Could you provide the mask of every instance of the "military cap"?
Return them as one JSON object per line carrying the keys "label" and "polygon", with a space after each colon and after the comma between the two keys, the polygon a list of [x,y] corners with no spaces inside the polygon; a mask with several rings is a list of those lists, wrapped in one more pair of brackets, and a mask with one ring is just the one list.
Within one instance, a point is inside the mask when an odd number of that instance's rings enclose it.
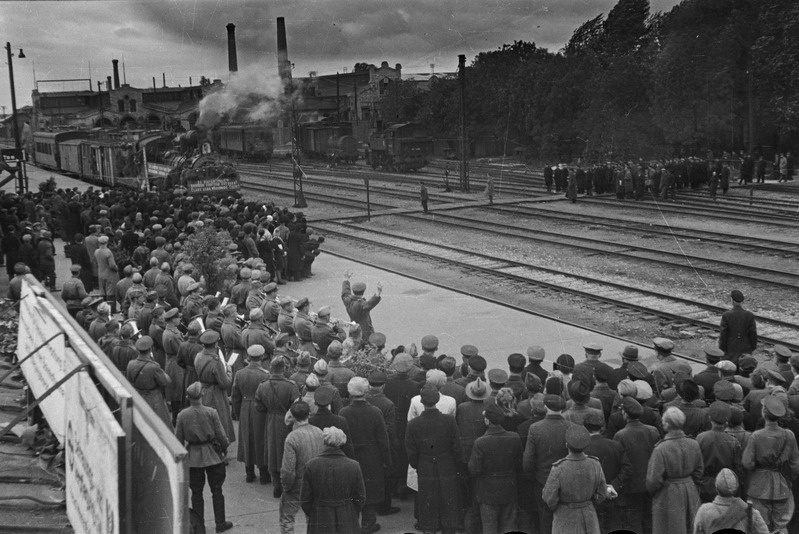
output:
{"label": "military cap", "polygon": [[782,374],[770,369],[766,370],[765,378],[768,380],[773,380],[781,384],[785,383],[785,378]]}
{"label": "military cap", "polygon": [[352,285],[352,292],[357,295],[361,295],[365,292],[366,288],[366,284],[362,282],[357,282],[353,284]]}
{"label": "military cap", "polygon": [[220,336],[216,331],[207,329],[206,331],[202,333],[199,340],[201,344],[206,345],[211,345],[215,343],[219,340]]}
{"label": "military cap", "polygon": [[592,354],[601,353],[603,349],[604,348],[600,345],[596,343],[589,343],[583,347],[586,352]]}
{"label": "military cap", "polygon": [[89,303],[90,308],[91,307],[97,305],[104,302],[104,300],[102,296],[95,296],[97,295],[90,297],[91,299]]}
{"label": "military cap", "polygon": [[158,293],[152,290],[147,292],[145,297],[147,301],[152,302],[158,299]]}
{"label": "military cap", "polygon": [[143,279],[142,275],[138,272],[134,272],[132,278],[132,282],[135,284],[141,283]]}
{"label": "military cap", "polygon": [[780,358],[787,360],[793,355],[792,351],[787,347],[780,344],[774,346],[775,355]]}
{"label": "military cap", "polygon": [[573,371],[575,364],[574,359],[571,355],[567,354],[560,354],[556,360],[556,364],[562,368],[566,369],[569,372]]}
{"label": "military cap", "polygon": [[297,357],[296,365],[302,368],[310,366],[311,362],[311,356],[309,352],[305,351],[301,351]]}
{"label": "military cap", "polygon": [[574,450],[582,451],[584,449],[588,446],[590,439],[590,434],[586,428],[582,425],[571,425],[566,432],[565,437],[568,447]]}
{"label": "military cap", "polygon": [[637,361],[639,356],[638,355],[638,347],[631,345],[626,345],[621,355],[625,359],[631,361]]}
{"label": "military cap", "polygon": [[280,299],[280,306],[283,307],[284,307],[293,303],[292,299],[288,297],[284,297]]}
{"label": "military cap", "polygon": [[653,339],[653,343],[655,348],[663,352],[671,352],[674,348],[674,344],[671,340],[666,338],[659,337]]}
{"label": "military cap", "polygon": [[739,303],[744,301],[744,297],[743,293],[739,290],[734,290],[731,292],[731,296],[732,300]]}
{"label": "military cap", "polygon": [[722,468],[717,475],[715,479],[715,485],[718,495],[725,497],[734,496],[738,489],[739,484],[737,475],[733,471],[728,468]]}
{"label": "military cap", "polygon": [[736,364],[729,360],[723,360],[718,362],[714,366],[719,369],[726,372],[736,372]]}
{"label": "military cap", "polygon": [[170,309],[163,315],[166,320],[170,320],[174,317],[179,316],[179,310],[174,307]]}
{"label": "military cap", "polygon": [[598,429],[604,426],[605,422],[604,416],[602,412],[594,410],[589,410],[586,414],[583,420],[583,424],[586,426],[590,426]]}
{"label": "military cap", "polygon": [[253,268],[251,272],[251,280],[260,282],[261,275],[262,273],[260,269],[257,269]]}
{"label": "military cap", "polygon": [[142,336],[135,342],[135,347],[138,351],[142,352],[150,350],[153,346],[153,339],[149,336]]}
{"label": "military cap", "polygon": [[202,386],[200,382],[195,382],[187,387],[186,393],[189,398],[194,399],[200,399],[202,395]]}
{"label": "military cap", "polygon": [[613,369],[609,365],[602,362],[598,362],[598,364],[594,368],[594,375],[597,381],[606,382],[611,378]]}
{"label": "military cap", "polygon": [[265,350],[263,346],[258,344],[256,344],[251,346],[247,349],[247,353],[250,359],[254,359],[258,360],[262,358],[265,354]]}
{"label": "military cap", "polygon": [[89,296],[86,296],[81,302],[81,304],[85,307],[89,307],[91,304],[93,300],[93,297]]}
{"label": "military cap", "polygon": [[509,355],[507,359],[508,364],[510,369],[523,369],[526,363],[524,355],[518,353],[514,353]]}
{"label": "military cap", "polygon": [[707,362],[713,364],[719,362],[724,355],[724,352],[719,349],[715,347],[711,347],[709,348],[705,348],[704,351]]}
{"label": "military cap", "polygon": [[183,264],[182,264],[181,268],[184,273],[189,273],[193,272],[194,268],[193,264],[189,263],[185,263]]}
{"label": "military cap", "polygon": [[309,392],[310,391],[315,391],[320,385],[319,380],[316,374],[312,373],[307,376],[305,380],[305,384]]}
{"label": "military cap", "polygon": [[619,382],[617,387],[617,391],[622,397],[626,396],[630,396],[634,397],[637,393],[637,387],[633,381],[629,379],[624,379]]}
{"label": "military cap", "polygon": [[649,376],[649,372],[644,364],[638,361],[633,361],[628,364],[627,371],[629,376],[637,380],[641,380]]}
{"label": "military cap", "polygon": [[491,393],[485,382],[480,378],[478,377],[475,381],[468,383],[465,388],[465,393],[467,397],[473,400],[483,400],[490,397]]}
{"label": "military cap", "polygon": [[507,382],[508,378],[508,373],[501,369],[497,369],[495,368],[488,371],[487,374],[488,381],[493,384],[503,385]]}
{"label": "military cap", "polygon": [[559,395],[547,394],[544,398],[544,403],[547,408],[554,411],[562,411],[566,406],[565,400]]}
{"label": "military cap", "polygon": [[491,403],[487,405],[484,412],[484,416],[491,424],[500,425],[505,420],[505,415],[500,407],[495,403]]}
{"label": "military cap", "polygon": [[322,306],[317,312],[317,316],[321,316],[320,317],[324,316],[326,317],[330,316],[331,310],[330,306]]}
{"label": "military cap", "polygon": [[649,383],[643,380],[636,380],[634,383],[636,387],[636,399],[645,401],[649,399],[653,396],[653,392],[651,387]]}
{"label": "military cap", "polygon": [[327,351],[327,355],[334,359],[338,359],[343,353],[343,344],[338,340],[333,340],[328,346]]}
{"label": "military cap", "polygon": [[187,287],[187,291],[191,292],[196,290],[200,288],[201,286],[199,282],[194,282]]}
{"label": "military cap", "polygon": [[382,333],[378,332],[374,332],[369,336],[368,343],[376,347],[385,347],[386,341],[386,336]]}
{"label": "military cap", "polygon": [[422,349],[427,351],[436,350],[438,347],[439,341],[437,337],[433,335],[425,335],[421,341],[421,345]]}
{"label": "military cap", "polygon": [[300,308],[309,304],[310,304],[308,297],[301,297],[297,302],[295,307]]}
{"label": "military cap", "polygon": [[530,361],[543,361],[545,358],[545,351],[542,347],[538,346],[530,346],[527,350],[527,356]]}
{"label": "military cap", "polygon": [[195,335],[195,336],[201,333],[202,328],[200,324],[196,321],[191,321],[187,327],[187,333],[190,335]]}
{"label": "military cap", "polygon": [[722,401],[732,401],[735,397],[735,387],[730,381],[726,380],[718,380],[713,386],[713,390],[714,396],[717,400]]}
{"label": "military cap", "polygon": [[472,369],[477,372],[485,371],[487,364],[486,360],[482,356],[478,356],[471,357],[468,362],[468,366]]}
{"label": "military cap", "polygon": [[348,392],[351,397],[359,397],[364,396],[368,392],[369,386],[368,380],[365,378],[357,376],[353,376],[348,382],[347,387]]}
{"label": "military cap", "polygon": [[278,286],[276,283],[268,283],[264,288],[264,292],[266,293],[270,293],[277,290]]}
{"label": "military cap", "polygon": [[327,362],[323,359],[319,359],[314,365],[313,369],[314,373],[320,376],[324,376],[328,374],[328,367]]}
{"label": "military cap", "polygon": [[709,406],[708,414],[711,420],[712,421],[719,424],[725,424],[729,420],[731,409],[729,404],[720,400],[717,400]]}
{"label": "military cap", "polygon": [[261,283],[266,284],[268,283],[271,278],[271,275],[268,271],[262,270],[259,279]]}
{"label": "military cap", "polygon": [[440,394],[438,390],[434,385],[430,384],[425,384],[420,391],[420,399],[423,404],[428,406],[437,404],[440,399]]}
{"label": "military cap", "polygon": [[252,272],[250,268],[245,267],[243,268],[242,268],[239,274],[240,278],[245,279],[249,279],[251,276]]}
{"label": "military cap", "polygon": [[433,369],[437,366],[437,361],[435,357],[431,354],[423,353],[419,358],[419,363],[423,370],[428,370]]}
{"label": "military cap", "polygon": [[[151,313],[151,317],[155,318],[159,317],[165,314],[165,310],[166,311],[164,307],[159,305],[159,306],[154,307]],[[99,306],[98,309],[99,311]]]}
{"label": "military cap", "polygon": [[81,266],[77,264],[72,264],[70,267],[70,271],[73,273],[79,273],[81,270]]}
{"label": "military cap", "polygon": [[767,395],[762,399],[761,403],[764,409],[768,412],[775,417],[783,417],[787,413],[785,404],[781,400],[775,396],[771,395]]}
{"label": "military cap", "polygon": [[621,407],[629,416],[640,417],[644,413],[643,407],[637,400],[630,396],[627,396],[622,400]]}
{"label": "military cap", "polygon": [[321,406],[326,406],[330,405],[333,399],[333,392],[331,388],[327,387],[319,387],[314,394],[314,401],[316,405]]}
{"label": "military cap", "polygon": [[478,355],[478,348],[473,345],[466,344],[461,347],[460,351],[461,355],[468,359]]}
{"label": "military cap", "polygon": [[390,367],[399,373],[407,373],[413,366],[413,358],[409,354],[405,353],[398,353],[394,358],[392,363]]}
{"label": "military cap", "polygon": [[370,372],[368,377],[368,381],[370,385],[375,387],[384,385],[387,381],[387,376],[385,372],[377,370]]}
{"label": "military cap", "polygon": [[259,320],[264,317],[263,316],[263,311],[259,308],[252,308],[249,312],[249,316],[250,320]]}
{"label": "military cap", "polygon": [[755,369],[757,365],[757,361],[754,357],[750,356],[744,356],[739,359],[738,364],[739,368],[743,371],[751,371]]}
{"label": "military cap", "polygon": [[581,380],[571,380],[567,386],[569,397],[576,403],[583,404],[587,403],[590,398],[590,391],[588,386]]}

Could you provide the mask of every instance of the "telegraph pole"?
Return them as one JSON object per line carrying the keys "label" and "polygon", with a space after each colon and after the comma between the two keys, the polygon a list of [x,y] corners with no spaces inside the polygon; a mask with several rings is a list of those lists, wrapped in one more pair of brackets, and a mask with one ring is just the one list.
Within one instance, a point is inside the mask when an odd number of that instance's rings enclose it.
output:
{"label": "telegraph pole", "polygon": [[462,191],[469,192],[469,179],[466,167],[465,112],[466,114],[465,99],[465,90],[466,86],[465,77],[465,55],[461,54],[458,58],[460,97],[459,128],[460,176],[460,184]]}

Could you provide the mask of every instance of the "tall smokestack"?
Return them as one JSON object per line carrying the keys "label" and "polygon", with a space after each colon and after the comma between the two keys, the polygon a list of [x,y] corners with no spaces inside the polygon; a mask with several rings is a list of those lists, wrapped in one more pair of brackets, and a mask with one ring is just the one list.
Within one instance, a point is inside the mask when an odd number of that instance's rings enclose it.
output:
{"label": "tall smokestack", "polygon": [[291,65],[288,58],[286,33],[285,26],[285,21],[284,17],[277,17],[277,43],[278,65],[278,70],[281,80],[285,81],[291,78]]}
{"label": "tall smokestack", "polygon": [[113,73],[114,89],[118,89],[120,88],[119,65],[118,66],[119,61],[117,59],[113,59],[112,61],[113,67]]}
{"label": "tall smokestack", "polygon": [[167,87],[165,79],[165,73],[162,73],[163,87],[165,88]]}
{"label": "tall smokestack", "polygon": [[106,81],[106,83],[107,91],[110,92],[112,88],[112,80],[111,76],[107,76]]}
{"label": "tall smokestack", "polygon": [[228,53],[229,71],[232,73],[237,72],[237,52],[236,48],[235,25],[232,23],[228,23],[226,26],[227,31],[228,45]]}

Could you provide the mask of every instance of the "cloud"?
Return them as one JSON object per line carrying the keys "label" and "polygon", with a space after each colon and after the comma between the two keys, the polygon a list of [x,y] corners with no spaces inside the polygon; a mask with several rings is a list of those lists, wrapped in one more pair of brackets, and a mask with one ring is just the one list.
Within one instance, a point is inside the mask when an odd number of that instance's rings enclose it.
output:
{"label": "cloud", "polygon": [[114,29],[113,33],[116,37],[123,38],[138,38],[143,36],[142,32],[132,27],[127,26],[125,27],[121,27]]}

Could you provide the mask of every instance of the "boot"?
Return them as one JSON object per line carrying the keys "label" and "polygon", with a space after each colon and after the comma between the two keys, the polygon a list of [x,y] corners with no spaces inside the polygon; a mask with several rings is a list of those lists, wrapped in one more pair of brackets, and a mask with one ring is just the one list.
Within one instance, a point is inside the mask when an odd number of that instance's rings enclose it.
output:
{"label": "boot", "polygon": [[259,467],[260,480],[260,484],[262,485],[266,485],[272,482],[272,480],[267,468],[267,467],[263,466],[265,467]]}
{"label": "boot", "polygon": [[245,481],[248,483],[254,482],[256,477],[255,476],[255,466],[253,465],[245,465],[245,470],[246,476]]}

